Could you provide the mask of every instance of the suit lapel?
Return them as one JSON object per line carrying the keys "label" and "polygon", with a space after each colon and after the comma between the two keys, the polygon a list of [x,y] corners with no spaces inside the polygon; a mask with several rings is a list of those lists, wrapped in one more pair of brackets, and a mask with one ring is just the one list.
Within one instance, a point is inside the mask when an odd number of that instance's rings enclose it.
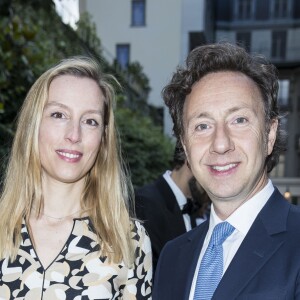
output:
{"label": "suit lapel", "polygon": [[209,222],[207,221],[202,224],[193,230],[189,232],[186,242],[178,249],[178,259],[176,263],[178,264],[178,270],[180,270],[180,273],[176,275],[177,279],[176,284],[174,284],[174,299],[188,300],[193,279],[200,253],[208,228]]}
{"label": "suit lapel", "polygon": [[184,222],[180,208],[178,204],[175,196],[172,190],[162,175],[157,179],[156,183],[157,187],[163,198],[166,204],[167,209],[172,213],[174,219],[176,219],[174,223],[173,221],[173,226],[175,226],[178,228],[178,232],[181,232],[182,234],[186,232],[186,228]]}
{"label": "suit lapel", "polygon": [[287,202],[276,189],[262,210],[257,217],[244,240],[226,271],[212,299],[235,299],[250,281],[260,270],[264,265],[281,246],[284,241],[284,234],[277,234],[286,231],[286,225],[289,208],[289,204]]}

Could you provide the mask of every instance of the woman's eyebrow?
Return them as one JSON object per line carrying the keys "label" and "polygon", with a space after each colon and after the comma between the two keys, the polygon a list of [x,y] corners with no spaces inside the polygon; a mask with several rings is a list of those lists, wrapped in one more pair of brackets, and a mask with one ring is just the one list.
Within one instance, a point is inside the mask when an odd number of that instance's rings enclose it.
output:
{"label": "woman's eyebrow", "polygon": [[[59,102],[54,101],[47,103],[45,106],[45,108],[58,106],[59,107],[66,109],[68,109],[70,108],[66,105]],[[102,110],[94,110],[93,109],[85,111],[85,114],[97,114],[102,115]]]}
{"label": "woman's eyebrow", "polygon": [[54,106],[58,106],[63,108],[68,109],[68,106],[65,105],[59,102],[54,101],[46,103],[45,108]]}

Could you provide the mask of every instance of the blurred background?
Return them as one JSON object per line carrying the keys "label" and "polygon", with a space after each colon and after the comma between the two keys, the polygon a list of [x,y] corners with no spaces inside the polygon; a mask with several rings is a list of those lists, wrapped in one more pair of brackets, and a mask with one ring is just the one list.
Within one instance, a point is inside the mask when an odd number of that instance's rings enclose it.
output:
{"label": "blurred background", "polygon": [[71,55],[86,54],[98,59],[104,71],[114,74],[124,87],[118,90],[116,113],[123,151],[130,168],[133,183],[137,187],[153,180],[166,169],[170,167],[174,146],[172,134],[172,122],[161,97],[161,91],[170,79],[177,66],[184,63],[185,58],[192,49],[203,44],[220,41],[228,41],[238,43],[251,52],[264,55],[278,67],[280,80],[279,99],[281,111],[284,115],[283,124],[288,133],[287,152],[281,156],[279,164],[272,172],[271,176],[274,182],[289,201],[300,205],[300,0],[294,0],[54,0],[0,0],[0,157],[1,161],[0,172],[3,174],[14,132],[17,112],[28,90],[37,77],[45,70],[60,59]]}

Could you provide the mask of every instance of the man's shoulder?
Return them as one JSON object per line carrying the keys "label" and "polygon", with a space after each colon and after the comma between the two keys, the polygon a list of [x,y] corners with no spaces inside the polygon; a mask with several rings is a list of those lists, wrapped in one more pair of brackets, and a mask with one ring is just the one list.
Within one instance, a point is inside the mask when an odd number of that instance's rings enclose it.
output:
{"label": "man's shoulder", "polygon": [[202,237],[204,237],[206,234],[208,230],[209,225],[209,221],[207,220],[191,230],[183,234],[168,242],[166,246],[167,246],[172,249],[175,249],[187,243],[193,242],[195,239],[198,240]]}
{"label": "man's shoulder", "polygon": [[152,182],[147,184],[143,186],[136,189],[135,192],[136,195],[147,195],[147,192],[150,191],[157,190],[157,186],[156,181],[154,181]]}
{"label": "man's shoulder", "polygon": [[168,192],[172,192],[172,190],[170,189],[168,184],[162,175],[161,175],[154,181],[136,189],[135,190],[135,195],[136,199],[139,198],[150,198],[152,199],[163,196],[162,193],[166,190],[168,190]]}
{"label": "man's shoulder", "polygon": [[290,211],[288,216],[289,222],[289,223],[294,224],[294,228],[300,232],[300,206],[298,205],[290,204]]}
{"label": "man's shoulder", "polygon": [[[287,200],[284,197],[276,187],[275,188],[274,192],[272,195],[267,206],[269,206],[269,209],[275,210],[274,209],[275,206],[277,209],[278,214],[281,216],[286,213],[288,220],[292,220],[292,222],[294,222],[298,224],[300,224],[300,206],[291,203]],[[299,225],[299,229],[300,231],[300,227]]]}

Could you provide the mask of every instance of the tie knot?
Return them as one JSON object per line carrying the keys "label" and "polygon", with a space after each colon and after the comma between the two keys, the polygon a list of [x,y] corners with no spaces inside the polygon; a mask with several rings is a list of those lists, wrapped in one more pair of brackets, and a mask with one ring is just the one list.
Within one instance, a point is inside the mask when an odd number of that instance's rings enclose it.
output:
{"label": "tie knot", "polygon": [[222,245],[225,240],[231,235],[235,228],[230,224],[227,222],[223,222],[216,225],[213,231],[211,239],[213,243],[213,245]]}

